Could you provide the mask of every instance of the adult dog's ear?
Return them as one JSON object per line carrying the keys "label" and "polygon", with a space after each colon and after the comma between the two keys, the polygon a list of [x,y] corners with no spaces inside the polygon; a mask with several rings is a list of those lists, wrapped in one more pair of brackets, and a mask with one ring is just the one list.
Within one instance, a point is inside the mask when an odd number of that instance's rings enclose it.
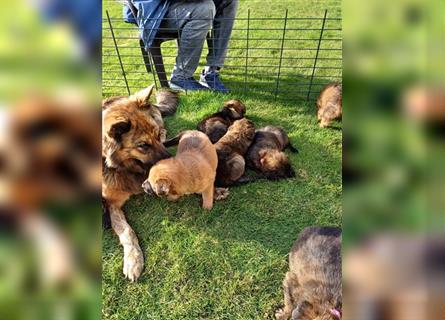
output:
{"label": "adult dog's ear", "polygon": [[118,142],[120,142],[123,134],[127,133],[131,128],[131,123],[128,121],[121,121],[114,123],[109,130],[108,133],[109,136]]}
{"label": "adult dog's ear", "polygon": [[152,95],[154,87],[155,87],[154,84],[130,96],[131,99],[137,102],[140,107],[145,107],[150,104],[149,103],[150,96]]}

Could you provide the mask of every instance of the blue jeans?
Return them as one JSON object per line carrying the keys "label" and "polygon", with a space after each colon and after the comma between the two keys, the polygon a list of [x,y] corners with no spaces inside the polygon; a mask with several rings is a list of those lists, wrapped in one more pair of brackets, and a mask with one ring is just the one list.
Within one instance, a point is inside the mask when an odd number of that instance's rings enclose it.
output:
{"label": "blue jeans", "polygon": [[[209,51],[206,58],[206,62],[207,66],[219,68],[223,66],[232,29],[238,5],[238,0],[183,0],[172,3],[161,24],[161,31],[167,29],[170,31],[179,30],[180,35],[178,53],[172,75],[172,77],[178,80],[190,78],[197,69],[205,40],[207,40]],[[210,31],[210,38],[206,37]]]}

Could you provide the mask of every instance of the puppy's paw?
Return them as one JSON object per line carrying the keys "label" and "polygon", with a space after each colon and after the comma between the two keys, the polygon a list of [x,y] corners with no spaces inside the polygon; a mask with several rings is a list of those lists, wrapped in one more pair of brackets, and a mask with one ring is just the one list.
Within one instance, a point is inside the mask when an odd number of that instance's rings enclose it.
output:
{"label": "puppy's paw", "polygon": [[215,201],[218,201],[226,199],[230,194],[229,189],[227,188],[215,188],[214,197]]}
{"label": "puppy's paw", "polygon": [[320,128],[327,128],[329,126],[329,122],[325,120],[322,120],[319,124]]}
{"label": "puppy's paw", "polygon": [[277,310],[275,314],[275,318],[278,320],[286,320],[290,317],[289,316],[284,310],[284,309],[281,308]]}
{"label": "puppy's paw", "polygon": [[211,210],[213,207],[213,203],[203,203],[202,208],[207,210]]}
{"label": "puppy's paw", "polygon": [[124,255],[123,272],[126,278],[133,282],[137,280],[141,274],[143,269],[143,263],[144,263],[142,251],[138,245],[134,246],[130,246],[124,247]]}

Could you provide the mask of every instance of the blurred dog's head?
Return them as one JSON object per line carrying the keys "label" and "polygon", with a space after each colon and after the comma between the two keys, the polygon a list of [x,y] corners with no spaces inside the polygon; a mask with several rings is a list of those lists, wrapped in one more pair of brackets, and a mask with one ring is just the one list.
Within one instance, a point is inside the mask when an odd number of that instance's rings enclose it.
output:
{"label": "blurred dog's head", "polygon": [[100,145],[100,135],[97,130],[100,126],[99,111],[95,109],[85,101],[76,101],[71,97],[49,98],[45,96],[35,94],[22,100],[9,111],[7,125],[0,148],[0,173],[8,185],[13,201],[25,206],[39,205],[43,201],[54,198],[75,196],[80,193],[99,191],[101,178]]}
{"label": "blurred dog's head", "polygon": [[161,129],[159,125],[152,116],[150,108],[155,108],[150,104],[149,99],[153,90],[153,86],[150,87],[135,94],[128,97],[115,97],[107,99],[103,101],[103,133],[102,156],[104,157],[106,166],[110,168],[127,170],[136,173],[143,173],[158,161],[169,156],[169,154],[161,142]]}

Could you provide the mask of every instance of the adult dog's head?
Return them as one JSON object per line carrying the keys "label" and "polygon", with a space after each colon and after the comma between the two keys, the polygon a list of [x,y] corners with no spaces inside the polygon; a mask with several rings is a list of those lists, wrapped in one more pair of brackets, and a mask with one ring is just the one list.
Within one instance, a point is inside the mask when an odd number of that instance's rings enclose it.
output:
{"label": "adult dog's head", "polygon": [[153,85],[128,97],[115,97],[109,98],[103,101],[103,133],[102,156],[104,157],[106,166],[110,168],[129,171],[135,173],[143,173],[158,161],[169,156],[169,154],[161,142],[161,135],[163,128],[163,124],[161,114],[158,108],[149,103],[149,99],[153,90]]}

